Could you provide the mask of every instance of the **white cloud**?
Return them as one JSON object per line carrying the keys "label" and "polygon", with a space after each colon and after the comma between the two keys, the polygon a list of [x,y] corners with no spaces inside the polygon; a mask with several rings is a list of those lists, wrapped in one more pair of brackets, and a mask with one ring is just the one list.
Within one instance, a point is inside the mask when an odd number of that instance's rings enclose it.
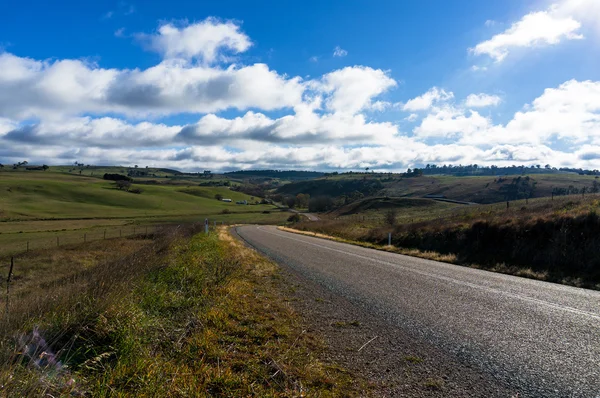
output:
{"label": "white cloud", "polygon": [[184,128],[178,138],[182,142],[189,144],[218,144],[226,142],[231,144],[241,140],[251,140],[261,142],[298,145],[321,145],[334,142],[341,144],[350,143],[355,144],[375,144],[389,142],[398,132],[397,127],[391,123],[385,122],[380,123],[372,122],[367,122],[363,115],[352,115],[345,113],[318,115],[307,107],[299,110],[295,115],[287,115],[277,119],[272,119],[260,113],[248,112],[243,116],[232,119],[225,119],[213,114],[206,115],[197,123]]}
{"label": "white cloud", "polygon": [[401,108],[405,111],[421,111],[426,110],[431,108],[433,104],[440,102],[444,102],[449,100],[453,98],[454,94],[451,92],[446,92],[445,90],[434,87],[422,95],[412,99],[406,102]]}
{"label": "white cloud", "polygon": [[449,137],[457,135],[472,135],[477,132],[484,131],[491,126],[490,120],[482,116],[477,111],[469,111],[468,115],[461,110],[450,106],[446,106],[441,108],[434,108],[433,112],[429,114],[424,118],[419,126],[414,129],[414,133],[420,138],[443,137]]}
{"label": "white cloud", "polygon": [[326,106],[328,110],[335,112],[341,112],[353,114],[361,110],[373,107],[372,99],[394,87],[397,85],[396,81],[390,77],[388,72],[378,69],[362,66],[355,66],[353,67],[347,67],[324,75],[320,81],[312,83],[312,87],[321,92],[329,94],[329,96],[326,100]]}
{"label": "white cloud", "polygon": [[231,66],[225,69],[200,65],[195,66],[173,61],[164,61],[153,67],[143,70],[136,69],[130,70],[105,69],[77,60],[40,61],[18,57],[8,53],[1,53],[0,61],[0,116],[19,119],[31,117],[48,117],[58,115],[77,115],[83,113],[117,113],[137,117],[152,115],[163,115],[187,112],[206,113],[233,108],[238,109],[257,108],[268,110],[292,107],[300,103],[305,89],[300,78],[286,78],[269,69],[264,63],[241,67]]}
{"label": "white cloud", "polygon": [[542,95],[534,100],[528,110],[516,113],[505,129],[505,134],[510,138],[536,142],[545,142],[553,138],[569,139],[577,143],[582,143],[590,140],[596,143],[600,143],[600,82],[571,80],[562,84],[557,88],[546,89]]}
{"label": "white cloud", "polygon": [[315,63],[319,61],[319,57],[317,56],[312,56],[309,58],[309,62],[310,61]]}
{"label": "white cloud", "polygon": [[[168,126],[164,124],[155,124],[148,122],[143,122],[131,124],[119,119],[106,117],[100,118],[81,117],[47,121],[19,126],[13,123],[10,130],[3,135],[4,140],[22,144],[28,143],[40,146],[56,145],[73,146],[86,146],[104,148],[118,148],[127,147],[140,148],[172,145],[174,139],[181,129],[181,126]],[[0,121],[0,136],[3,129]]]}
{"label": "white cloud", "polygon": [[467,107],[474,108],[493,106],[497,106],[502,100],[499,96],[486,94],[484,92],[479,94],[471,94],[466,98],[465,104]]}
{"label": "white cloud", "polygon": [[340,47],[341,46],[336,46],[334,49],[333,56],[336,57],[344,57],[348,55],[348,52]]}
{"label": "white cloud", "polygon": [[166,59],[181,58],[189,60],[196,59],[208,63],[218,60],[219,52],[228,51],[235,53],[245,52],[252,44],[248,36],[240,31],[240,27],[232,22],[222,22],[214,18],[208,18],[203,21],[185,26],[178,27],[170,23],[164,24],[160,26],[157,33],[152,35],[138,34],[138,38],[147,44],[149,48],[159,53]]}
{"label": "white cloud", "polygon": [[414,113],[413,113],[404,119],[405,120],[409,122],[413,122],[417,120],[419,116],[418,114]]}
{"label": "white cloud", "polygon": [[574,145],[591,144],[600,144],[600,82],[570,80],[555,88],[549,88],[522,111],[516,112],[512,119],[504,125],[496,125],[488,118],[481,116],[478,112],[450,105],[435,107],[431,111],[413,131],[418,138],[445,137],[456,137],[459,143],[482,146],[489,146],[498,144],[517,145],[549,145],[556,139],[566,140]]}
{"label": "white cloud", "polygon": [[581,31],[582,24],[574,15],[582,15],[582,11],[593,6],[593,0],[564,0],[558,5],[551,5],[547,10],[528,13],[504,32],[494,35],[491,39],[481,42],[469,50],[476,55],[487,55],[499,62],[505,59],[511,51],[517,48],[527,48],[557,44],[564,40],[574,40],[583,38]]}

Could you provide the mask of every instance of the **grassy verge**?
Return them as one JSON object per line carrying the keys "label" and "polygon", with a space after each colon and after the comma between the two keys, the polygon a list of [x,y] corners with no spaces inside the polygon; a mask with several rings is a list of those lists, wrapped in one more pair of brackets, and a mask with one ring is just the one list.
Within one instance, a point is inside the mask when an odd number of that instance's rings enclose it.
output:
{"label": "grassy verge", "polygon": [[[112,253],[122,253],[107,261],[94,260],[77,267],[62,266],[73,270],[45,285],[29,284],[18,297],[12,297],[8,311],[2,314],[0,346],[0,395],[11,396],[47,395],[138,396],[324,396],[357,395],[364,385],[338,366],[321,361],[319,355],[324,347],[318,337],[303,329],[300,317],[293,312],[278,286],[281,282],[275,265],[231,238],[224,229],[209,236],[195,234],[195,229],[182,227],[160,231],[150,242],[139,242],[137,250],[120,250],[115,239]],[[38,282],[52,279],[38,272]]]}
{"label": "grassy verge", "polygon": [[467,213],[460,217],[452,217],[413,223],[398,224],[393,226],[375,226],[353,221],[328,220],[298,223],[294,228],[332,236],[350,242],[358,242],[375,247],[382,247],[388,243],[388,233],[392,232],[392,245],[401,253],[532,278],[600,290],[600,259],[597,255],[597,248],[600,243],[600,216],[600,200],[595,196],[585,198],[563,198],[553,201],[537,201],[507,210],[503,212],[481,209]]}

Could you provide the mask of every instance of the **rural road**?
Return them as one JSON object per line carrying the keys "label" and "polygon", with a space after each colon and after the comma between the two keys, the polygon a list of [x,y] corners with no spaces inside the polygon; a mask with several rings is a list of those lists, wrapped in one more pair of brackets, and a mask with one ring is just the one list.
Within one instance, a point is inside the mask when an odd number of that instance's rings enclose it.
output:
{"label": "rural road", "polygon": [[542,282],[421,259],[285,232],[270,226],[246,226],[236,228],[238,235],[259,251],[383,319],[389,324],[435,346],[469,366],[482,370],[501,383],[509,386],[520,393],[519,397],[600,397],[600,292]]}
{"label": "rural road", "polygon": [[307,217],[309,221],[319,221],[320,219],[319,217],[314,214],[310,213],[306,213],[302,212],[292,209],[291,209],[288,211],[302,215]]}

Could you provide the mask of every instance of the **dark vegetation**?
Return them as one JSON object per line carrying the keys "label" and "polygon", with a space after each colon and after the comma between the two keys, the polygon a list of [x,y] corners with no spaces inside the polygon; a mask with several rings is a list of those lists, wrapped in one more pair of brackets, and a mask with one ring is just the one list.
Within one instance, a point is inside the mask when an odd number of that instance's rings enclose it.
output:
{"label": "dark vegetation", "polygon": [[115,173],[105,173],[103,177],[104,180],[117,181],[126,181],[130,182],[134,180],[131,177]]}
{"label": "dark vegetation", "polygon": [[385,224],[375,227],[348,220],[325,220],[314,222],[302,222],[297,228],[379,245],[387,245],[388,232],[392,232],[393,246],[453,255],[457,264],[474,265],[489,269],[584,287],[600,289],[600,257],[597,252],[600,245],[600,200],[594,196],[586,198],[577,197],[556,199],[527,207],[524,203],[506,210],[474,209],[462,216],[449,217],[420,222],[397,224],[395,215],[386,213]]}
{"label": "dark vegetation", "polygon": [[275,170],[239,170],[241,171],[228,172],[224,175],[236,178],[271,178],[289,180],[294,180],[313,179],[325,175],[325,173],[312,171],[305,171],[289,170],[285,171]]}

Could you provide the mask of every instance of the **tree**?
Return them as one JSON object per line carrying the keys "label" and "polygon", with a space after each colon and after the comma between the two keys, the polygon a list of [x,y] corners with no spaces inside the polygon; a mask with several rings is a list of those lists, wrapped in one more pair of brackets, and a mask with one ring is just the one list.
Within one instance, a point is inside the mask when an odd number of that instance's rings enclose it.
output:
{"label": "tree", "polygon": [[285,198],[285,203],[290,209],[295,207],[296,205],[296,198],[292,196],[289,196]]}
{"label": "tree", "polygon": [[43,170],[45,171],[49,169],[49,166],[44,164],[42,167]]}
{"label": "tree", "polygon": [[387,225],[394,226],[396,223],[397,213],[397,209],[394,208],[390,208],[385,212],[384,217],[385,222]]}
{"label": "tree", "polygon": [[302,208],[307,208],[309,203],[310,197],[310,195],[309,194],[305,194],[301,193],[296,196],[296,206]]}
{"label": "tree", "polygon": [[223,198],[224,197],[220,194],[218,192],[215,196],[215,199],[221,201]]}
{"label": "tree", "polygon": [[131,187],[131,182],[126,180],[119,180],[115,182],[116,189],[129,191],[129,190]]}
{"label": "tree", "polygon": [[311,199],[309,201],[308,207],[309,211],[314,212],[324,212],[333,209],[334,205],[334,202],[332,198],[328,196],[319,196]]}

